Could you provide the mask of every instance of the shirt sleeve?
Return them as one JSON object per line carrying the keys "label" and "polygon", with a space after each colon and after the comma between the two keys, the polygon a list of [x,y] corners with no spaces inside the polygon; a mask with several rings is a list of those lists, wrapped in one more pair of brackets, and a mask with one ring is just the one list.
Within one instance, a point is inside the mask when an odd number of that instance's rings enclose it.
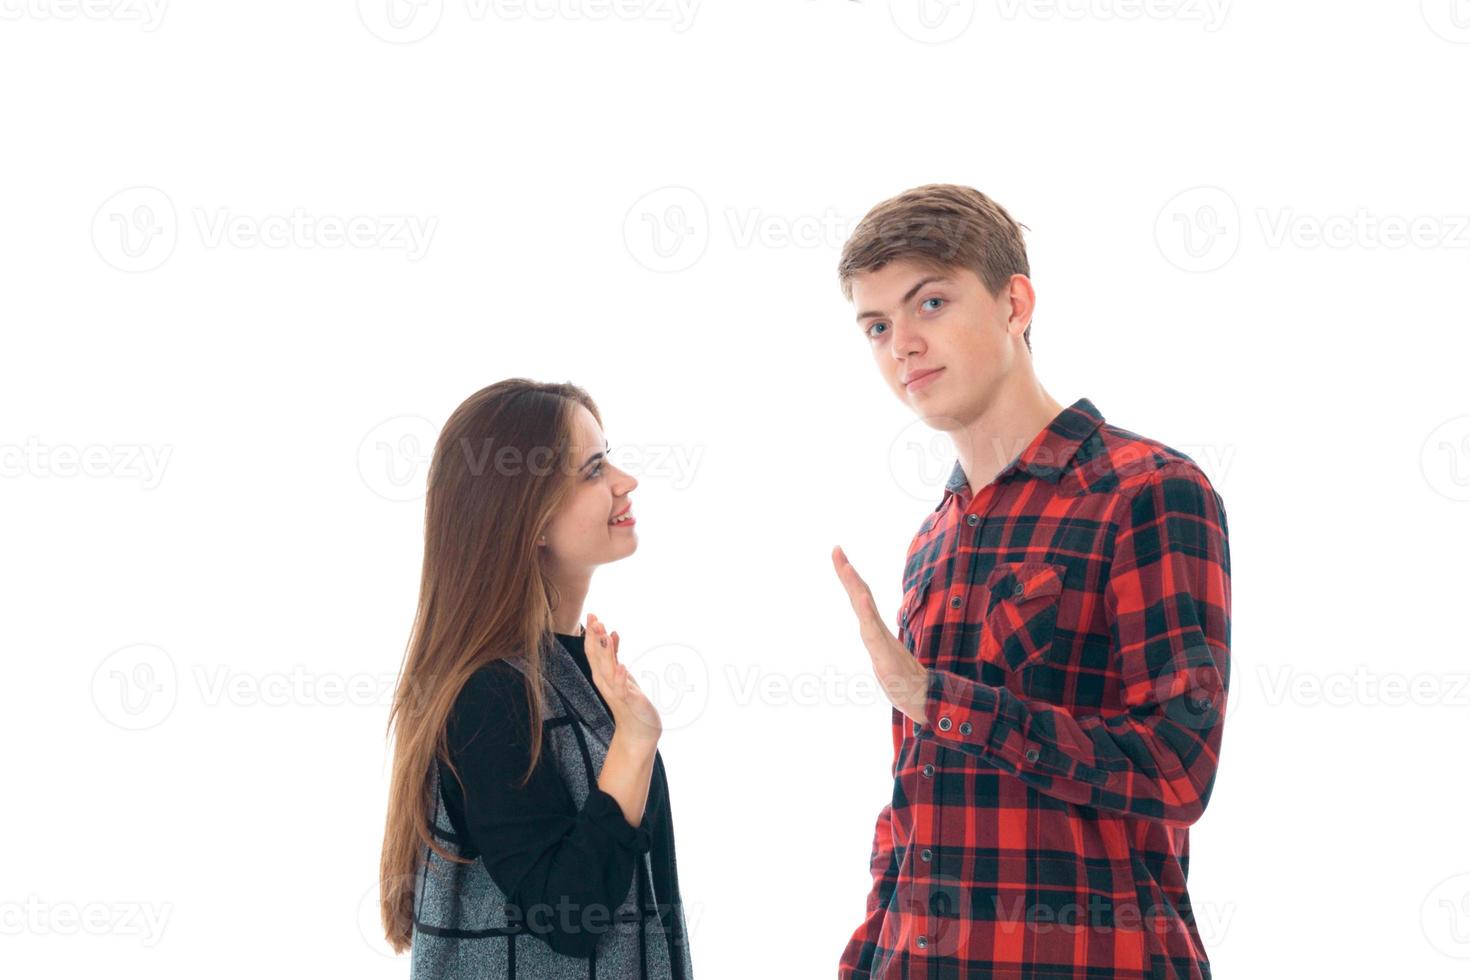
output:
{"label": "shirt sleeve", "polygon": [[[892,803],[883,806],[877,818],[870,858],[872,882],[866,902],[865,917],[848,941],[839,964],[839,980],[854,980],[870,977],[871,963],[879,944],[887,908],[896,884],[898,870],[892,831]],[[892,720],[894,753],[893,774],[895,778],[898,753],[906,718],[895,707]]]}
{"label": "shirt sleeve", "polygon": [[[639,856],[650,849],[651,837],[646,818],[638,829],[628,824],[617,801],[594,783],[584,804],[578,809],[558,771],[549,745],[545,743],[536,768],[525,787],[517,785],[530,760],[529,705],[522,676],[509,665],[493,664],[474,675],[458,699],[447,728],[450,755],[463,783],[462,810],[470,845],[530,931],[542,937],[555,952],[588,959],[628,892]],[[459,795],[453,773],[443,773],[446,795]]]}
{"label": "shirt sleeve", "polygon": [[1228,530],[1222,501],[1199,469],[1191,463],[1173,463],[1156,470],[1134,493],[1121,499],[1112,556],[1103,598],[1111,635],[1113,663],[1121,679],[1122,705],[1118,709],[1085,716],[945,671],[930,671],[925,701],[925,722],[918,735],[986,759],[1043,792],[1065,801],[1184,827],[1201,817],[1213,786],[1221,743],[1229,675],[1230,593]]}

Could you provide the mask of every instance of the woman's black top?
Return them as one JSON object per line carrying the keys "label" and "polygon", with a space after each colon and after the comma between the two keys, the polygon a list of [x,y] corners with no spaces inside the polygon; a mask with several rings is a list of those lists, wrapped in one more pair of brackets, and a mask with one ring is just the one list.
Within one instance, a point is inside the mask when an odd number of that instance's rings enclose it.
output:
{"label": "woman's black top", "polygon": [[[493,662],[475,673],[457,699],[447,725],[448,749],[465,791],[441,762],[439,772],[446,811],[468,857],[479,856],[494,881],[556,952],[589,958],[612,914],[627,896],[641,853],[650,852],[654,886],[677,976],[684,946],[671,905],[680,902],[667,783],[661,756],[655,756],[643,821],[637,829],[629,825],[615,799],[593,783],[584,805],[578,810],[557,770],[549,746],[544,744],[536,769],[525,787],[516,786],[530,759],[529,707],[522,675],[507,663]],[[554,634],[571,655],[605,707],[607,703],[593,683],[582,636]],[[599,907],[607,911],[587,918],[592,928],[579,928],[582,908]],[[534,908],[548,910],[534,917],[528,913]],[[551,704],[548,717],[560,713]]]}

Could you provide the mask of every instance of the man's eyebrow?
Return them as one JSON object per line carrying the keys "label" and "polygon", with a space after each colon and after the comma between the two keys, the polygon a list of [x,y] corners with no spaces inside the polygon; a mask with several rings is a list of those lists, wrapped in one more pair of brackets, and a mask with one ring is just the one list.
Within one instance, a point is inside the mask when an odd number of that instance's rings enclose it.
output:
{"label": "man's eyebrow", "polygon": [[[590,457],[579,467],[579,471],[584,470],[594,462],[603,456],[604,452],[599,452],[594,454]],[[610,450],[610,446],[605,441],[605,450]]]}
{"label": "man's eyebrow", "polygon": [[[953,282],[949,277],[936,275],[923,278],[909,289],[901,299],[900,306],[910,301],[917,292],[926,285],[934,282],[945,283]],[[859,313],[856,317],[857,322],[869,317],[883,316],[883,312],[870,310]]]}

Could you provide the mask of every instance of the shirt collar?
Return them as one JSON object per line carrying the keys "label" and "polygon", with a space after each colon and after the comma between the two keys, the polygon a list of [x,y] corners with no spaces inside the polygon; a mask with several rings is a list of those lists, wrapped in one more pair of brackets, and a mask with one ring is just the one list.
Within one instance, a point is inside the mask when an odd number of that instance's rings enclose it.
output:
{"label": "shirt collar", "polygon": [[[1088,398],[1082,397],[1060,412],[1045,429],[1036,436],[1029,445],[998,474],[993,482],[1000,482],[1019,470],[1054,483],[1065,469],[1081,445],[1104,421],[1102,414]],[[945,487],[945,499],[968,486],[968,479],[957,459]]]}

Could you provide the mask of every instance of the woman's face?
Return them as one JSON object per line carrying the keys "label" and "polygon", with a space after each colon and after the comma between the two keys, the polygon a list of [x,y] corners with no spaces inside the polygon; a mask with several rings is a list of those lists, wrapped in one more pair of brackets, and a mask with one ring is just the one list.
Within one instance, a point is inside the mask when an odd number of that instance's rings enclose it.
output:
{"label": "woman's face", "polygon": [[572,457],[574,488],[570,497],[553,518],[546,532],[546,548],[552,568],[561,573],[578,573],[629,556],[637,547],[637,537],[632,521],[613,523],[613,518],[626,511],[626,517],[632,517],[630,492],[639,484],[635,478],[611,464],[605,454],[608,444],[596,420],[587,407],[577,404],[573,421]]}

